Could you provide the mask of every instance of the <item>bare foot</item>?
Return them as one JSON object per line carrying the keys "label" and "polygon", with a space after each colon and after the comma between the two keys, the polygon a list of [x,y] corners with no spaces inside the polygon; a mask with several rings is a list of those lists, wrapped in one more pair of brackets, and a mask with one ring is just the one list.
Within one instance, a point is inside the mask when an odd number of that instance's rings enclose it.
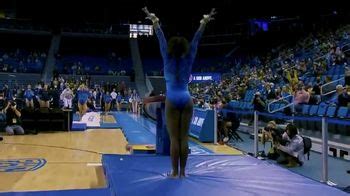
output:
{"label": "bare foot", "polygon": [[186,176],[185,172],[184,171],[180,171],[180,176],[178,177],[183,178],[187,177]]}
{"label": "bare foot", "polygon": [[172,171],[172,172],[167,173],[167,177],[170,178],[174,179],[177,178],[178,178],[178,172],[176,172]]}

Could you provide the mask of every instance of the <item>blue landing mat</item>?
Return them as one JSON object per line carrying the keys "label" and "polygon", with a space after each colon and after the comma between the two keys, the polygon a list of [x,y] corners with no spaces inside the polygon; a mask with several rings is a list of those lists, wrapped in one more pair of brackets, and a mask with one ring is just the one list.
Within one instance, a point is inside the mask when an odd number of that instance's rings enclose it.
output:
{"label": "blue landing mat", "polygon": [[187,168],[188,176],[184,179],[170,179],[166,177],[166,173],[170,170],[170,161],[169,157],[152,155],[103,155],[102,161],[104,166],[110,188],[113,195],[124,196],[130,196],[147,195],[158,196],[199,195],[203,196],[244,195],[309,195],[325,196],[334,195],[340,196],[349,194],[337,189],[301,176],[281,167],[264,162],[248,156],[229,156],[221,155],[217,156],[207,155],[199,155],[189,156]]}
{"label": "blue landing mat", "polygon": [[1,196],[63,196],[61,195],[68,196],[76,196],[80,195],[89,196],[109,196],[111,195],[110,190],[106,188],[101,188],[103,189],[94,189],[68,190],[47,191],[43,191],[23,192],[18,192],[4,193],[0,193]]}
{"label": "blue landing mat", "polygon": [[156,139],[154,135],[147,129],[128,115],[124,113],[114,113],[115,118],[116,118],[119,125],[121,126],[125,136],[127,140],[130,145],[136,145],[134,144],[143,145],[154,144],[156,143]]}

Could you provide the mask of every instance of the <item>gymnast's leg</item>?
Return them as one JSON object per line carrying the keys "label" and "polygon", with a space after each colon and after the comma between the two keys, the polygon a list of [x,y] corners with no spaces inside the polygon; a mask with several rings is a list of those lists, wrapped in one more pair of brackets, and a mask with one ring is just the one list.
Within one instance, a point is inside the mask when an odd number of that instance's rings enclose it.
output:
{"label": "gymnast's leg", "polygon": [[193,103],[192,98],[186,105],[182,111],[181,110],[180,127],[180,177],[185,177],[185,169],[187,161],[188,155],[188,136],[189,128],[191,121],[193,113]]}
{"label": "gymnast's leg", "polygon": [[169,177],[177,177],[178,175],[179,154],[180,148],[179,138],[180,130],[180,110],[175,107],[169,100],[166,100],[165,105],[166,124],[170,139],[170,152],[172,167],[172,172]]}

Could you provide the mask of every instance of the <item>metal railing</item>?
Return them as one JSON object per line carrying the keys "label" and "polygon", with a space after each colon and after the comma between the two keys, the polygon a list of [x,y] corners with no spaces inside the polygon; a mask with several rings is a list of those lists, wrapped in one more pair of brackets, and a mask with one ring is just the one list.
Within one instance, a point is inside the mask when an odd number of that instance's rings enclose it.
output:
{"label": "metal railing", "polygon": [[[269,113],[273,113],[284,110],[284,109],[292,106],[293,108],[293,114],[294,112],[294,97],[293,95],[290,95],[283,97],[279,99],[273,101],[268,104],[268,111]],[[275,103],[277,103],[283,101],[284,99],[287,103],[288,101],[289,104],[288,104],[284,106],[271,111],[271,105]],[[288,99],[289,98],[290,98],[291,96],[292,100],[290,103],[289,102]]]}
{"label": "metal railing", "polygon": [[[329,184],[333,184],[329,180],[328,175],[329,171],[328,158],[328,124],[330,120],[326,117],[322,117],[321,119],[322,127],[322,173],[321,182]],[[254,156],[257,157],[259,156],[259,148],[258,144],[259,140],[258,129],[259,129],[258,124],[259,115],[264,116],[274,115],[272,114],[268,114],[260,113],[256,111],[254,111],[254,122],[253,126],[254,132]],[[315,121],[319,121],[320,119],[319,118],[321,117],[311,117],[314,118],[310,120]],[[302,118],[300,117],[288,117],[291,118]],[[345,123],[350,125],[349,121]],[[330,123],[335,123],[334,120]]]}
{"label": "metal railing", "polygon": [[[336,92],[336,84],[335,86],[334,83],[338,83],[340,81],[345,80],[344,77],[339,79],[338,79],[327,83],[322,85],[320,89],[321,93],[321,96],[325,96],[333,93]],[[331,87],[332,89],[332,90],[328,92],[323,92],[325,91],[324,88],[329,86],[331,86],[329,85],[334,85],[334,89],[333,90],[332,86]]]}

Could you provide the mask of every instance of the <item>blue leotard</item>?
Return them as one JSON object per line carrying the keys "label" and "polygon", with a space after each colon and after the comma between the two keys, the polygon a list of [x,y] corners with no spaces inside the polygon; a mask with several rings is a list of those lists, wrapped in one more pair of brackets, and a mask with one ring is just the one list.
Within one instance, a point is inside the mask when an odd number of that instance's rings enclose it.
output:
{"label": "blue leotard", "polygon": [[113,98],[109,95],[104,95],[104,102],[107,103],[111,103],[112,99]]}
{"label": "blue leotard", "polygon": [[167,99],[178,108],[181,109],[188,103],[191,98],[188,88],[189,78],[191,73],[192,67],[197,51],[197,47],[200,39],[203,33],[203,29],[198,29],[191,43],[189,53],[185,56],[179,59],[175,59],[168,55],[167,50],[167,42],[163,33],[159,25],[155,26],[155,32],[158,38],[160,46],[160,51],[163,59],[164,67],[164,73],[166,84],[166,90],[167,88],[166,95]]}
{"label": "blue leotard", "polygon": [[28,99],[30,102],[32,100],[34,96],[34,92],[30,89],[26,89],[28,90],[25,90],[24,94],[24,98]]}
{"label": "blue leotard", "polygon": [[78,98],[78,102],[82,105],[86,103],[90,95],[89,91],[83,90],[78,90],[77,92]]}

